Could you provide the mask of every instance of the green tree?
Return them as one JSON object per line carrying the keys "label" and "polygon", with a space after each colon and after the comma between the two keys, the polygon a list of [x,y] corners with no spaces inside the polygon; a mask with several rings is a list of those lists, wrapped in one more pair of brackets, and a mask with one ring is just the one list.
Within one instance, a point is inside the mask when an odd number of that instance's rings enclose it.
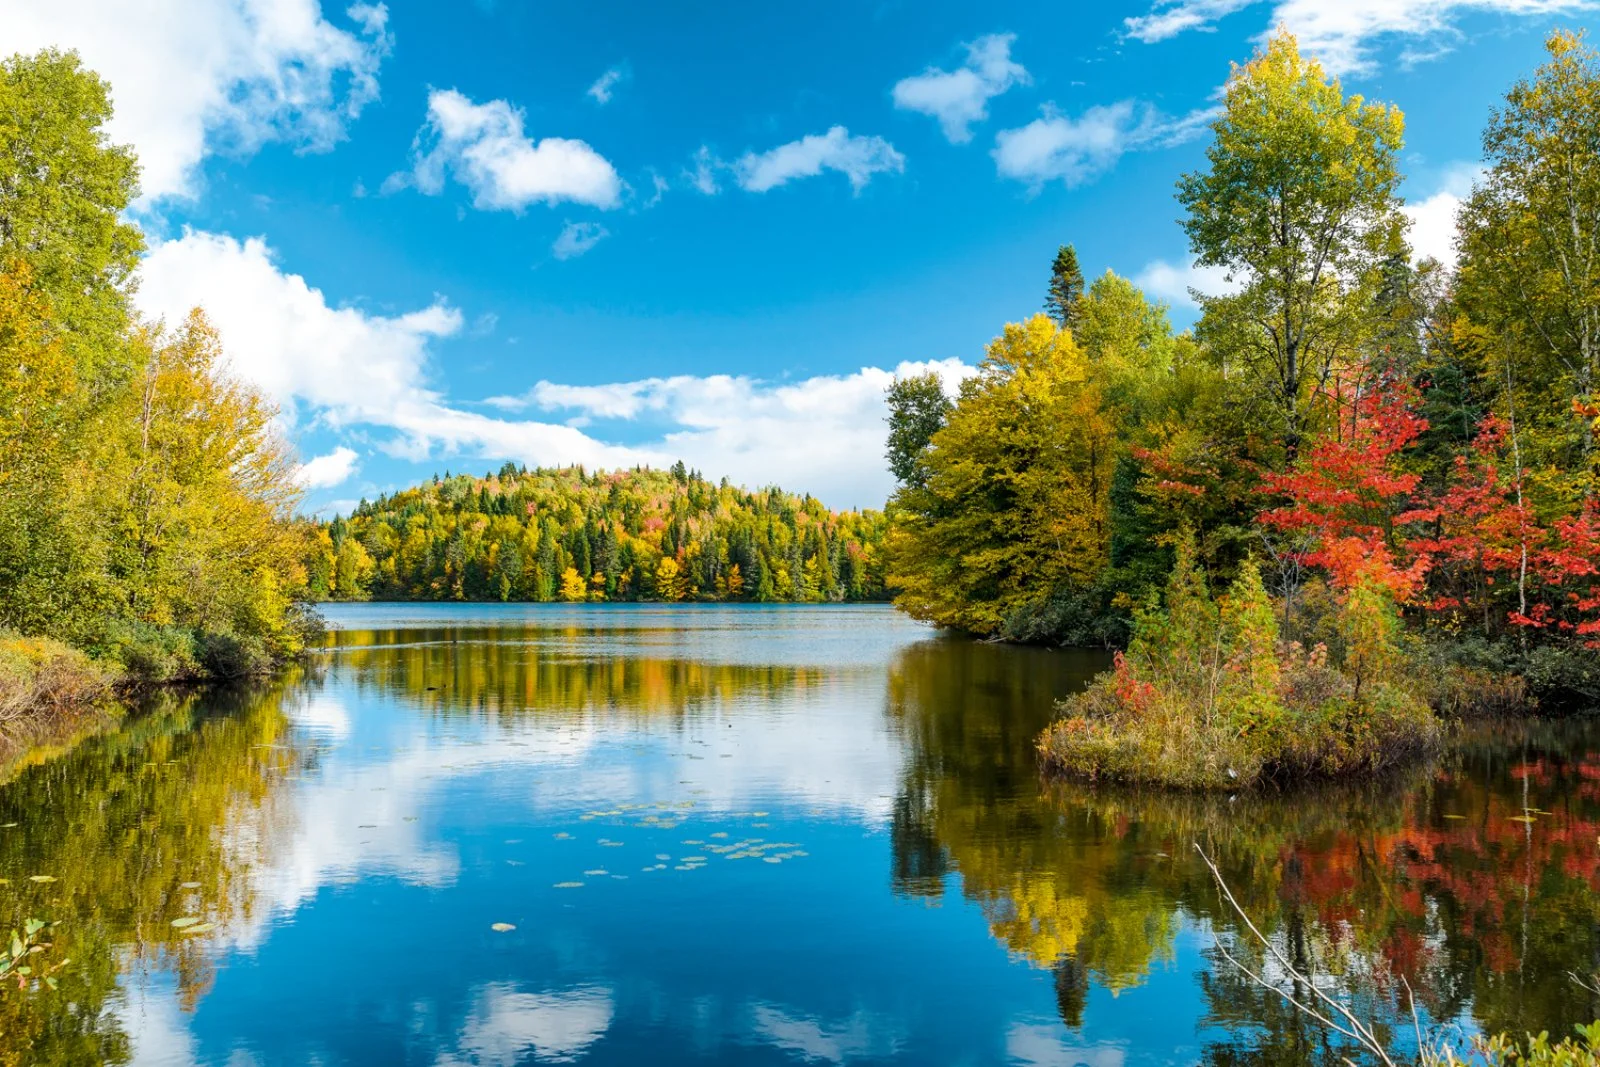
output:
{"label": "green tree", "polygon": [[137,192],[138,168],[130,148],[110,144],[103,127],[112,114],[108,84],[82,66],[76,53],[46,50],[34,55],[14,55],[0,64],[0,266],[20,260],[27,265],[30,286],[46,297],[89,386],[100,387],[104,378],[126,370],[120,337],[127,320],[126,293],[144,243],[139,229],[122,217]]}
{"label": "green tree", "polygon": [[1078,324],[1079,304],[1084,294],[1084,279],[1074,247],[1069,244],[1059,247],[1053,261],[1045,306],[1046,311],[1059,327],[1076,331]]}
{"label": "green tree", "polygon": [[1501,410],[1528,431],[1522,442],[1533,451],[1529,458],[1562,470],[1549,489],[1560,500],[1594,499],[1600,491],[1600,423],[1595,403],[1600,386],[1600,60],[1577,33],[1556,32],[1546,42],[1549,59],[1532,78],[1517,83],[1507,95],[1505,106],[1493,112],[1482,140],[1487,169],[1461,213],[1458,297],[1470,321],[1484,332],[1482,347],[1491,379],[1499,385]]}
{"label": "green tree", "polygon": [[1293,36],[1280,30],[1249,64],[1235,68],[1227,83],[1224,115],[1214,124],[1207,169],[1182,177],[1177,196],[1188,214],[1183,224],[1199,266],[1223,267],[1242,288],[1236,295],[1202,297],[1203,333],[1230,374],[1266,399],[1273,432],[1283,440],[1286,460],[1292,460],[1313,427],[1313,399],[1357,344],[1381,263],[1402,246],[1404,222],[1396,192],[1401,177],[1395,161],[1402,142],[1403,118],[1397,109],[1349,95],[1315,61],[1302,57]]}
{"label": "green tree", "polygon": [[887,457],[891,471],[901,485],[921,485],[925,479],[922,460],[934,434],[943,426],[952,406],[938,374],[928,373],[895,379],[887,391],[888,414]]}

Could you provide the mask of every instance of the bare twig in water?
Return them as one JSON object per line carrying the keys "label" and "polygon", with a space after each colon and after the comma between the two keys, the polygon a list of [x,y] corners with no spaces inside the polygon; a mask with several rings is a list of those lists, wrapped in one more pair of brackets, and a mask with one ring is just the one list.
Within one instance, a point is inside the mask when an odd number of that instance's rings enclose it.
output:
{"label": "bare twig in water", "polygon": [[[1300,970],[1255,924],[1233,895],[1216,865],[1197,841],[1194,847],[1211,872],[1224,899],[1258,943],[1269,952],[1292,980],[1305,985],[1321,1008],[1305,1003],[1277,984],[1269,981],[1249,968],[1231,953],[1220,938],[1213,934],[1215,946],[1227,961],[1257,984],[1276,993],[1297,1009],[1331,1029],[1355,1041],[1387,1067],[1400,1067],[1370,1028],[1342,1003],[1317,987],[1311,976]],[[1421,1030],[1413,1001],[1413,1017],[1417,1024],[1419,1052],[1422,1048]]]}

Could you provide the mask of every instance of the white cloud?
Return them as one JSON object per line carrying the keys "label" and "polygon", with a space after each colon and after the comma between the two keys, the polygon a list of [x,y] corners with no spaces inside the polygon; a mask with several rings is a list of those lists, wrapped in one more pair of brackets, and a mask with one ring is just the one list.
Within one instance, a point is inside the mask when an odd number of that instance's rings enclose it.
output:
{"label": "white cloud", "polygon": [[626,78],[626,71],[620,67],[614,67],[603,73],[586,91],[587,95],[594,99],[598,104],[603,105],[611,100],[617,87]]}
{"label": "white cloud", "polygon": [[810,135],[762,153],[748,152],[732,165],[742,188],[753,192],[765,192],[795,179],[820,175],[825,170],[835,170],[847,176],[853,189],[859,192],[876,173],[904,171],[904,157],[886,140],[873,136],[852,136],[844,126],[834,126],[823,135]]}
{"label": "white cloud", "polygon": [[297,482],[306,489],[326,489],[342,484],[355,474],[359,467],[359,454],[346,446],[338,446],[330,453],[315,457],[300,466],[297,473]]}
{"label": "white cloud", "polygon": [[715,195],[721,191],[716,172],[726,166],[721,160],[717,158],[708,146],[702,145],[695,153],[693,159],[693,168],[684,170],[684,176],[691,186],[704,195]]}
{"label": "white cloud", "polygon": [[436,195],[442,192],[447,174],[473,193],[475,208],[519,211],[540,200],[552,205],[567,201],[611,209],[620,203],[622,184],[612,164],[582,140],[551,137],[535,142],[524,134],[524,113],[503,99],[478,104],[456,90],[434,90],[429,94],[428,116],[414,143],[412,170],[391,175],[384,185],[389,193],[411,184],[425,194]]}
{"label": "white cloud", "polygon": [[1160,258],[1149,263],[1132,279],[1148,296],[1161,300],[1175,307],[1199,307],[1190,289],[1196,290],[1203,296],[1219,296],[1238,292],[1240,288],[1238,281],[1229,281],[1225,268],[1200,266],[1190,257],[1176,264]]}
{"label": "white cloud", "polygon": [[1436,191],[1423,199],[1406,204],[1402,210],[1409,223],[1407,238],[1417,263],[1427,258],[1435,259],[1448,268],[1453,268],[1457,261],[1456,234],[1456,216],[1464,199],[1470,194],[1473,185],[1482,173],[1481,166],[1474,164],[1459,164],[1447,170]]}
{"label": "white cloud", "polygon": [[567,222],[552,246],[552,251],[558,260],[565,260],[583,255],[610,234],[602,225],[591,222]]}
{"label": "white cloud", "polygon": [[1188,29],[1207,31],[1214,29],[1214,23],[1222,17],[1252,5],[1259,0],[1161,0],[1147,15],[1124,18],[1127,36],[1145,43],[1153,43],[1168,39]]}
{"label": "white cloud", "polygon": [[137,301],[144,313],[177,321],[193,306],[203,307],[219,330],[232,370],[258,385],[294,418],[301,412],[336,430],[361,425],[391,430],[394,435],[376,446],[390,454],[420,461],[441,452],[607,467],[662,462],[661,454],[602,444],[570,427],[531,422],[508,422],[452,407],[430,383],[429,344],[462,331],[463,315],[443,301],[405,314],[384,317],[351,307],[334,307],[301,276],[282,272],[262,238],[239,241],[226,235],[194,232],[157,245],[145,259]]}
{"label": "white cloud", "polygon": [[196,195],[201,160],[219,151],[252,152],[265,142],[282,141],[308,151],[326,151],[345,137],[347,124],[378,96],[377,72],[391,45],[384,5],[359,3],[345,10],[345,27],[326,20],[319,0],[153,0],[143,3],[105,3],[98,0],[12,0],[0,21],[0,55],[50,48],[77,49],[85,64],[110,82],[116,112],[106,128],[112,142],[131,144],[141,158],[143,201]]}
{"label": "white cloud", "polygon": [[[464,331],[463,314],[441,299],[407,314],[379,315],[354,307],[335,307],[302,277],[282,270],[263,240],[192,232],[157,245],[146,259],[137,296],[141,311],[177,322],[193,306],[203,306],[219,331],[232,369],[257,385],[286,409],[288,419],[346,432],[361,428],[376,450],[417,463],[449,456],[550,465],[580,463],[593,468],[669,465],[679,457],[714,478],[725,476],[748,486],[776,483],[815,495],[833,507],[880,506],[893,486],[883,456],[885,407],[883,393],[895,375],[934,369],[952,383],[972,370],[957,359],[777,383],[731,376],[679,377],[583,386],[541,382],[524,397],[495,399],[490,414],[453,404],[433,383],[431,345]],[[572,418],[619,421],[611,441],[570,424]],[[539,411],[556,422],[512,416]],[[640,426],[649,426],[654,436],[638,442]]]}
{"label": "white cloud", "polygon": [[1173,120],[1147,105],[1129,99],[1109,105],[1091,107],[1075,119],[1060,113],[1051,105],[1046,105],[1040,118],[1022,127],[999,132],[993,154],[1000,175],[1038,186],[1059,179],[1070,187],[1092,180],[1111,168],[1126,152],[1173,146],[1199,134],[1216,113],[1214,108],[1200,109]]}
{"label": "white cloud", "polygon": [[951,388],[973,368],[955,359],[926,363],[903,363],[892,370],[866,367],[852,374],[814,377],[784,384],[724,375],[675,377],[579,386],[540,381],[526,396],[494,398],[493,405],[510,411],[531,409],[588,420],[641,421],[668,427],[662,437],[648,446],[650,450],[678,457],[714,477],[725,475],[744,485],[780,484],[811,492],[832,506],[880,506],[893,488],[884,461],[886,407],[883,394],[896,375],[938,372]]}
{"label": "white cloud", "polygon": [[[1409,41],[1399,58],[1402,63],[1417,63],[1447,54],[1461,34],[1456,24],[1462,15],[1481,13],[1520,17],[1548,17],[1595,9],[1594,0],[1340,0],[1339,4],[1319,0],[1277,0],[1268,19],[1268,26],[1284,26],[1297,35],[1302,50],[1319,58],[1334,73],[1368,73],[1377,67],[1371,51],[1383,38]],[[1188,30],[1211,30],[1219,18],[1252,5],[1255,0],[1160,0],[1147,15],[1125,19],[1129,36],[1148,43],[1163,40]]]}
{"label": "white cloud", "polygon": [[937,118],[946,137],[951,143],[965,143],[971,140],[971,125],[988,119],[987,102],[1015,85],[1029,82],[1028,71],[1010,58],[1010,48],[1015,39],[1015,34],[991,34],[968,43],[966,64],[953,72],[931,67],[920,75],[904,78],[893,87],[893,98],[896,108],[923,113]]}

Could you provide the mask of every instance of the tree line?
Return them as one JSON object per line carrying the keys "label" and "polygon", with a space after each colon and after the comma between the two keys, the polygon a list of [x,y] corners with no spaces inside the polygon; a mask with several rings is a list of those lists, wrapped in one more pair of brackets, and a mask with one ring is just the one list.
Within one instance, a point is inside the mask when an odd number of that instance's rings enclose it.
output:
{"label": "tree line", "polygon": [[799,497],[776,488],[753,491],[707,480],[679,462],[669,470],[586,471],[580,467],[530,469],[511,463],[486,476],[451,475],[358,506],[349,517],[338,517],[317,528],[306,563],[310,592],[321,598],[504,601],[687,601],[830,602],[886,599],[881,547],[885,518],[876,511],[832,512],[811,496]]}

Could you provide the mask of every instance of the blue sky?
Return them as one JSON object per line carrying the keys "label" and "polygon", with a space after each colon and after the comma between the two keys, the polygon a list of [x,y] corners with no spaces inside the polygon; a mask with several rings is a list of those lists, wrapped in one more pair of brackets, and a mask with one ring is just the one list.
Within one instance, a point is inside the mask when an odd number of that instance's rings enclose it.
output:
{"label": "blue sky", "polygon": [[111,81],[119,110],[111,131],[145,160],[145,194],[133,213],[151,241],[139,305],[171,320],[198,303],[220,327],[235,371],[272,394],[304,462],[308,510],[330,511],[444,470],[481,472],[504,463],[664,464],[681,457],[710,476],[812,492],[834,506],[879,506],[891,485],[882,460],[881,391],[894,372],[931,365],[954,381],[1005,323],[1037,311],[1055,246],[1074,241],[1087,271],[1133,276],[1189,323],[1186,287],[1217,281],[1190,271],[1171,190],[1179,174],[1200,164],[1218,86],[1272,25],[1288,25],[1358,93],[1398,104],[1407,114],[1406,187],[1418,250],[1449,258],[1449,214],[1472,180],[1483,119],[1512,81],[1535,68],[1550,28],[1585,24],[1584,0],[1174,0],[1117,5],[1056,3],[556,4],[534,0],[343,5],[306,0],[16,0],[0,25],[0,50],[72,47]]}

